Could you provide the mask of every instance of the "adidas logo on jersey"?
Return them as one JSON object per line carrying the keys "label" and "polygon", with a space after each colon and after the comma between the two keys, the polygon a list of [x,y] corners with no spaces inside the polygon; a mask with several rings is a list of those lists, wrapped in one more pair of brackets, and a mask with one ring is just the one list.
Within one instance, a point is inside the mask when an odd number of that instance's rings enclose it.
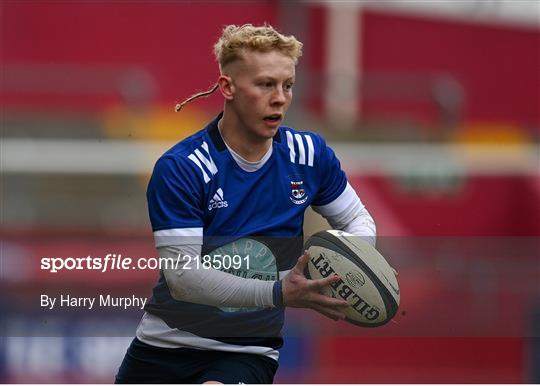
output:
{"label": "adidas logo on jersey", "polygon": [[218,188],[212,199],[210,201],[208,207],[209,212],[213,209],[223,208],[228,207],[228,203],[224,198],[223,190],[220,188]]}

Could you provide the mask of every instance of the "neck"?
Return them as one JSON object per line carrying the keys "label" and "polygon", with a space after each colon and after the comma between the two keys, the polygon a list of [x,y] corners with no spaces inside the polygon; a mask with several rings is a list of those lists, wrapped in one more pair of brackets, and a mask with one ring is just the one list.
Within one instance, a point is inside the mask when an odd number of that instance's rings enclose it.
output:
{"label": "neck", "polygon": [[226,144],[245,160],[251,162],[256,162],[262,159],[272,145],[273,138],[264,139],[256,138],[248,131],[243,129],[241,123],[236,120],[229,114],[224,113],[222,119],[217,123],[222,137]]}

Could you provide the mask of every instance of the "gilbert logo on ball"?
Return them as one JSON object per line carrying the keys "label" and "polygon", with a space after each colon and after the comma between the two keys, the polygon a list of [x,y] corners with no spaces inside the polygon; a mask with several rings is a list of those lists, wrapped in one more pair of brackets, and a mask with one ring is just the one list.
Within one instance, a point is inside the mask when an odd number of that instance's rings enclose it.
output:
{"label": "gilbert logo on ball", "polygon": [[373,247],[359,237],[342,231],[329,230],[316,233],[307,240],[305,247],[309,252],[311,257],[306,270],[306,276],[313,279],[321,279],[338,273],[341,279],[330,286],[324,293],[329,296],[346,300],[350,304],[345,312],[347,321],[360,326],[369,327],[375,327],[385,324],[395,316],[400,302],[400,295],[399,286],[394,271],[383,256]]}

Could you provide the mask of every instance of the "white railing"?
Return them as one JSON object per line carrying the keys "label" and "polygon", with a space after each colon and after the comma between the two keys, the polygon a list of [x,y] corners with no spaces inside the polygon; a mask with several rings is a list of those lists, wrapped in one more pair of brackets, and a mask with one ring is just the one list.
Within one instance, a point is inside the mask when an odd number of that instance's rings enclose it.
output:
{"label": "white railing", "polygon": [[[343,168],[349,173],[368,175],[424,176],[445,174],[454,175],[525,175],[538,176],[540,172],[540,144],[436,144],[408,143],[391,144],[377,143],[333,143],[332,146],[342,163]],[[3,138],[0,145],[0,173],[43,173],[120,174],[133,175],[150,173],[155,162],[174,143],[165,141],[149,141],[50,139],[25,139]]]}

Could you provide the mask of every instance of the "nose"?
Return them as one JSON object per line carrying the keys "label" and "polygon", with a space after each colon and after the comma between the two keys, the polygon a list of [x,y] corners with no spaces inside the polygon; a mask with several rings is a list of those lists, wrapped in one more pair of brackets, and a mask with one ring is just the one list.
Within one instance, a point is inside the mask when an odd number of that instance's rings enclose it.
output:
{"label": "nose", "polygon": [[285,95],[285,91],[280,87],[276,87],[276,88],[272,95],[271,104],[280,106],[285,104],[287,101],[287,96]]}

